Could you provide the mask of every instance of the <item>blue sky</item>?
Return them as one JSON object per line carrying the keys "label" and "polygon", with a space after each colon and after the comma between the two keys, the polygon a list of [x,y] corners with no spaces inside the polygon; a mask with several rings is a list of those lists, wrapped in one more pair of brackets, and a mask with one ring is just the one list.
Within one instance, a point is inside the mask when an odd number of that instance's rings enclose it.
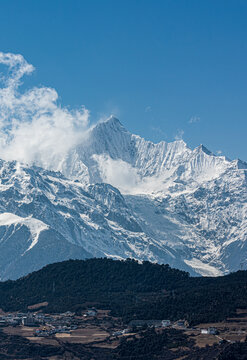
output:
{"label": "blue sky", "polygon": [[192,148],[202,143],[215,153],[219,151],[232,158],[247,160],[246,136],[247,132],[247,60],[247,1],[243,0],[195,0],[152,0],[36,0],[2,0],[0,4],[0,51],[18,53],[22,54],[28,62],[34,65],[36,70],[32,76],[26,78],[25,86],[43,85],[55,88],[60,96],[60,100],[63,105],[73,108],[84,104],[91,112],[92,121],[114,113],[129,130],[153,141],[165,140],[170,141],[177,137],[182,137]]}

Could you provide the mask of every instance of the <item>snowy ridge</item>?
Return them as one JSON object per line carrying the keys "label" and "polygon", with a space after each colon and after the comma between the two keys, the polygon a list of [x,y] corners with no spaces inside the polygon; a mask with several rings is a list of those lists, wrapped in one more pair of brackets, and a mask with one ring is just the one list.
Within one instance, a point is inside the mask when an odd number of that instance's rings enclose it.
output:
{"label": "snowy ridge", "polygon": [[192,274],[217,275],[228,273],[246,265],[247,253],[247,218],[246,163],[239,160],[230,160],[223,156],[216,156],[202,145],[192,150],[182,141],[153,143],[127,131],[117,119],[112,116],[109,120],[95,125],[81,144],[75,148],[49,170],[34,166],[26,166],[17,162],[0,161],[0,279],[16,278],[52,262],[72,258],[81,258],[105,256],[117,259],[131,257],[163,263],[188,271]]}
{"label": "snowy ridge", "polygon": [[[159,256],[165,262],[172,260],[179,266],[181,261],[174,256],[174,261],[166,246],[161,246],[144,233],[136,218],[119,191],[110,185],[106,184],[100,184],[90,185],[86,191],[80,182],[66,179],[62,174],[35,167],[30,167],[14,162],[1,161],[1,184],[0,211],[0,275],[2,279],[18,277],[52,262],[72,258],[102,257],[106,256],[120,258],[134,257],[154,261],[158,259],[153,249],[159,249]],[[185,264],[181,266],[188,270],[190,268]]]}
{"label": "snowy ridge", "polygon": [[32,241],[27,250],[25,251],[28,251],[34,246],[37,244],[39,236],[41,232],[48,229],[48,226],[41,221],[33,218],[31,214],[29,217],[23,218],[14,214],[10,213],[1,213],[0,216],[0,226],[8,227],[12,225],[14,225],[14,231],[16,231],[16,226],[25,226],[29,229],[31,236]]}
{"label": "snowy ridge", "polygon": [[[169,143],[163,141],[157,144],[147,141],[136,135],[132,134],[125,129],[117,119],[111,117],[108,121],[100,123],[91,129],[87,140],[71,152],[68,156],[66,160],[58,170],[62,171],[65,176],[69,178],[78,179],[84,183],[91,182],[89,183],[104,182],[109,183],[118,188],[124,193],[131,194],[138,194],[142,193],[147,194],[160,191],[165,191],[172,185],[171,192],[177,191],[176,188],[187,188],[188,183],[191,182],[196,186],[204,181],[208,181],[221,175],[233,162],[228,160],[223,156],[215,156],[202,145],[193,150],[187,147],[183,140],[176,141]],[[182,185],[186,182],[185,186]]]}

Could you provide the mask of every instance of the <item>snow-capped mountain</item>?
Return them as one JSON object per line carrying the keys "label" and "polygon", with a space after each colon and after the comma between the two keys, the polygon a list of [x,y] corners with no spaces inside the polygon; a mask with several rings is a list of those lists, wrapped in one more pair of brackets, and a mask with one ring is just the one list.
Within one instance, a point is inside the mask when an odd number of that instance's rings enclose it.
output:
{"label": "snow-capped mountain", "polygon": [[238,160],[231,161],[223,156],[215,156],[202,145],[192,150],[182,141],[153,143],[127,131],[116,118],[111,117],[108,121],[102,122],[91,128],[82,144],[73,149],[63,160],[54,165],[54,171],[21,164],[17,162],[0,161],[0,279],[16,278],[52,262],[73,258],[99,257],[104,256],[119,258],[133,257],[140,260],[147,260],[168,263],[172,266],[189,271],[193,274],[210,275],[218,275],[236,270],[245,265],[247,257],[247,203],[246,176],[247,164]]}
{"label": "snow-capped mountain", "polygon": [[[124,198],[117,189],[108,184],[97,184],[87,186],[87,192],[80,182],[69,180],[59,173],[45,170],[37,167],[27,167],[16,162],[10,162],[0,161],[1,192],[0,203],[0,269],[1,279],[16,278],[41,267],[49,263],[71,258],[108,257],[120,258],[133,257],[155,261],[159,258],[161,262],[170,263],[177,267],[189,268],[169,247],[160,244],[146,234],[142,229],[136,217]],[[156,251],[159,255],[157,258]]]}

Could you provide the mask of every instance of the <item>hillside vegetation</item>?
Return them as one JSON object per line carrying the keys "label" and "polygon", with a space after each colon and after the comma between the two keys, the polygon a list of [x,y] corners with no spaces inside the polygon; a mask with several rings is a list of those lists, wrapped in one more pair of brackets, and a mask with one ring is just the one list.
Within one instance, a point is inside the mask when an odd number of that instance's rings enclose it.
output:
{"label": "hillside vegetation", "polygon": [[26,310],[29,305],[40,303],[47,301],[48,305],[44,310],[48,312],[61,312],[69,310],[79,313],[84,309],[93,306],[104,309],[110,309],[112,315],[122,317],[125,322],[135,319],[168,319],[172,320],[187,319],[190,324],[219,321],[235,313],[237,308],[247,308],[247,271],[239,271],[223,277],[214,278],[198,277],[190,277],[188,273],[171,268],[167,265],[160,265],[147,262],[140,264],[134,260],[118,261],[102,258],[104,259],[72,260],[52,264],[15,281],[0,282],[0,307],[5,311]]}

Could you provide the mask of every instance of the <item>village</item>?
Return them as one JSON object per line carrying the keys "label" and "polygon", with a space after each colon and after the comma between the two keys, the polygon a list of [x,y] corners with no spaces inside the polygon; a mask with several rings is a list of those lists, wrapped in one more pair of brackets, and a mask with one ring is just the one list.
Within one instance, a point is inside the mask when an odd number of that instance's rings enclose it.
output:
{"label": "village", "polygon": [[23,328],[21,327],[29,328],[33,328],[33,335],[39,337],[47,337],[52,336],[59,333],[70,334],[71,330],[76,330],[83,322],[86,318],[93,318],[97,315],[97,311],[94,309],[88,309],[83,315],[82,317],[75,316],[75,313],[68,311],[64,313],[56,314],[45,314],[41,312],[29,312],[25,313],[21,312],[13,313],[8,313],[0,315],[0,327],[16,327]]}
{"label": "village", "polygon": [[0,313],[0,326],[5,333],[13,335],[19,335],[25,337],[29,340],[43,344],[54,344],[58,341],[64,341],[72,343],[93,344],[104,347],[112,347],[117,346],[121,337],[133,336],[150,327],[154,328],[159,332],[171,328],[183,331],[188,335],[193,337],[197,342],[198,346],[202,346],[211,345],[215,343],[243,341],[247,334],[247,319],[245,313],[237,319],[229,319],[227,323],[209,324],[202,324],[192,328],[186,320],[170,321],[172,320],[131,320],[128,324],[124,324],[120,318],[115,318],[110,315],[108,310],[101,310],[94,308],[88,308],[79,315],[69,311],[58,314],[47,314],[41,311],[17,312]]}
{"label": "village", "polygon": [[[59,314],[45,314],[41,312],[30,312],[24,313],[20,312],[14,313],[8,313],[0,316],[0,327],[27,327],[34,328],[33,335],[39,337],[45,337],[52,336],[56,334],[69,334],[73,331],[86,325],[89,319],[94,320],[102,320],[102,311],[98,312],[95,308],[88,309],[80,316],[76,316],[75,313],[69,311]],[[110,332],[109,335],[118,336],[135,332],[139,329],[150,327],[159,328],[166,328],[171,327],[184,330],[190,330],[189,323],[185,320],[179,320],[175,322],[168,320],[133,320],[129,322],[128,327]],[[209,327],[208,329],[191,328],[194,330],[201,331],[202,334],[218,334],[217,329],[213,327]],[[103,312],[105,321],[110,316]],[[117,327],[119,327],[119,323],[118,321]]]}

